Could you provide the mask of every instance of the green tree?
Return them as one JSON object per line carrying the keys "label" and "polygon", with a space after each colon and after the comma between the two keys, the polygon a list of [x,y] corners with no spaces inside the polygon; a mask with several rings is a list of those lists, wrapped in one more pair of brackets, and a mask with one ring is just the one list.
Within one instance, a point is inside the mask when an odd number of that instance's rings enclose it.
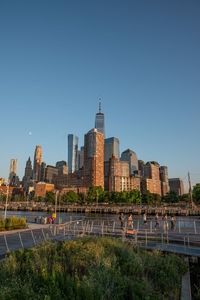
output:
{"label": "green tree", "polygon": [[153,203],[156,203],[157,204],[161,202],[161,196],[158,194],[154,193],[153,195],[152,193],[152,197]]}
{"label": "green tree", "polygon": [[169,192],[168,192],[164,198],[163,198],[165,202],[172,203],[177,203],[179,200],[179,198],[177,194],[175,193],[177,192],[171,191]]}
{"label": "green tree", "polygon": [[110,202],[118,203],[122,201],[121,200],[120,193],[118,192],[112,192],[108,193],[110,194]]}
{"label": "green tree", "polygon": [[46,193],[46,196],[45,201],[48,202],[55,203],[55,193],[52,191],[50,191]]}
{"label": "green tree", "polygon": [[101,186],[93,186],[89,188],[87,197],[87,201],[90,202],[103,202],[104,191]]}
{"label": "green tree", "polygon": [[190,202],[191,201],[189,193],[185,194],[179,196],[179,201],[188,202]]}
{"label": "green tree", "polygon": [[67,193],[63,195],[62,200],[65,202],[69,202],[74,203],[78,201],[79,200],[79,196],[76,192],[72,191],[68,191]]}
{"label": "green tree", "polygon": [[127,202],[131,203],[141,204],[139,203],[141,203],[141,199],[140,192],[139,190],[131,190],[129,193],[128,198],[129,196],[129,201]]}
{"label": "green tree", "polygon": [[200,183],[197,183],[193,189],[193,198],[195,202],[200,202]]}
{"label": "green tree", "polygon": [[147,190],[144,190],[142,193],[142,203],[145,204],[151,204],[153,202],[153,198],[151,193]]}

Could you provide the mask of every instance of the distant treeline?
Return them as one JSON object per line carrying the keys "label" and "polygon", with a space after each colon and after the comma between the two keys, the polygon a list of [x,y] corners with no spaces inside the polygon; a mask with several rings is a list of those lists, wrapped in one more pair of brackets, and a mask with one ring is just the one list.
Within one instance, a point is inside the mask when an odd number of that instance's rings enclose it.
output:
{"label": "distant treeline", "polygon": [[[87,195],[80,193],[75,193],[74,191],[70,191],[63,195],[57,198],[60,204],[73,203],[77,203],[81,204],[88,203],[106,203],[110,204],[114,203],[118,204],[122,203],[133,204],[149,204],[170,203],[187,202],[191,201],[189,194],[185,194],[179,197],[175,192],[171,191],[166,196],[162,197],[160,195],[151,193],[147,190],[141,192],[137,190],[133,190],[129,192],[125,191],[121,192],[111,192],[105,191],[100,187],[93,187],[95,186],[89,188]],[[55,203],[55,193],[51,191],[47,193],[45,198],[39,197],[33,197],[32,200],[40,202],[43,201],[50,203]],[[200,203],[200,184],[197,184],[193,190],[193,199],[196,203]],[[20,195],[19,195],[12,198],[8,200],[12,201],[26,201],[28,200]],[[5,196],[1,198],[5,201]]]}

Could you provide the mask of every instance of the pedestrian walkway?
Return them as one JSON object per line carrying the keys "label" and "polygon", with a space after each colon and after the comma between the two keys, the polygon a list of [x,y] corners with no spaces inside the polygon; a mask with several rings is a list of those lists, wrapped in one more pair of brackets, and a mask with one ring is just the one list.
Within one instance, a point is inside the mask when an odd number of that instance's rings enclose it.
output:
{"label": "pedestrian walkway", "polygon": [[125,223],[123,229],[121,226],[121,221],[117,222],[114,220],[109,220],[90,218],[83,217],[79,220],[70,221],[60,225],[54,224],[51,225],[47,224],[28,224],[28,229],[18,230],[10,232],[1,232],[0,237],[0,256],[5,255],[8,250],[13,251],[23,248],[23,249],[36,246],[43,242],[57,240],[75,239],[78,237],[87,235],[96,236],[109,236],[121,238],[123,240],[128,240],[132,243],[134,247],[139,247],[143,248],[177,253],[192,256],[200,257],[200,233],[189,232],[191,231],[186,229],[186,232],[170,231],[164,231],[151,228],[134,228],[133,232],[130,234],[128,230],[128,224]]}

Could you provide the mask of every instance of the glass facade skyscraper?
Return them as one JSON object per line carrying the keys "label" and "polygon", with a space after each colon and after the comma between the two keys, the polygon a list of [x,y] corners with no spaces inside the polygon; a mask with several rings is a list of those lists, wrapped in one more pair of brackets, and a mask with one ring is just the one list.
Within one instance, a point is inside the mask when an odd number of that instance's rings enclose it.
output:
{"label": "glass facade skyscraper", "polygon": [[101,98],[99,98],[99,111],[96,115],[95,122],[95,128],[100,132],[104,134],[104,138],[105,136],[105,119],[104,115],[101,111]]}
{"label": "glass facade skyscraper", "polygon": [[119,139],[118,139],[114,137],[110,137],[112,138],[108,138],[104,140],[104,161],[109,161],[110,158],[114,157],[119,159]]}
{"label": "glass facade skyscraper", "polygon": [[128,149],[122,153],[121,156],[121,161],[125,161],[129,162],[130,174],[131,175],[137,174],[138,172],[138,160],[137,156],[135,152],[129,149]]}
{"label": "glass facade skyscraper", "polygon": [[78,168],[78,160],[77,162],[78,156],[78,137],[72,134],[68,134],[68,172],[70,173],[74,173]]}

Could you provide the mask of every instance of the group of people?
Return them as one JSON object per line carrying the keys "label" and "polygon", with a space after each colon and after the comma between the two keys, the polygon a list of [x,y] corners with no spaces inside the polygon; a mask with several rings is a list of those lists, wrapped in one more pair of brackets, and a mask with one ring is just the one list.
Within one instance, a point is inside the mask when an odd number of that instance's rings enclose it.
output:
{"label": "group of people", "polygon": [[[124,227],[126,221],[127,223],[127,229],[133,229],[134,227],[133,221],[133,217],[132,213],[129,213],[128,218],[122,213],[121,213],[119,218],[121,223],[121,228],[123,231]],[[162,219],[161,218],[160,218],[158,213],[156,213],[155,218],[155,229],[160,228],[160,224],[161,220],[163,221],[163,229],[164,231],[169,229],[168,218],[167,214],[165,213],[162,217]],[[170,220],[171,226],[171,230],[175,231],[175,223],[176,217],[173,215],[172,215]],[[146,227],[147,225],[147,212],[144,212],[142,218],[143,216],[143,223]]]}

